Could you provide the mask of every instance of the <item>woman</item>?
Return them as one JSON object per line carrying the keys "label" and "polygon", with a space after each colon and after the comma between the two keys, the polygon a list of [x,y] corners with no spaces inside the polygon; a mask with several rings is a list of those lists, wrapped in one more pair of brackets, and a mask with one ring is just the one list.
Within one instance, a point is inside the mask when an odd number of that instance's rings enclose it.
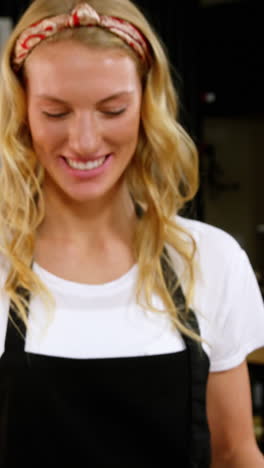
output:
{"label": "woman", "polygon": [[264,318],[262,301],[252,269],[244,252],[228,234],[200,222],[183,219],[176,214],[197,191],[197,155],[194,145],[176,120],[177,100],[169,72],[168,62],[159,41],[144,17],[129,0],[93,0],[79,4],[76,0],[36,0],[24,14],[7,44],[2,65],[1,112],[1,279],[2,283],[0,327],[1,423],[1,467],[17,466],[26,450],[27,466],[34,466],[39,459],[47,466],[138,467],[168,466],[173,462],[180,467],[264,467],[263,457],[256,447],[252,425],[250,391],[245,360],[248,353],[264,344]]}

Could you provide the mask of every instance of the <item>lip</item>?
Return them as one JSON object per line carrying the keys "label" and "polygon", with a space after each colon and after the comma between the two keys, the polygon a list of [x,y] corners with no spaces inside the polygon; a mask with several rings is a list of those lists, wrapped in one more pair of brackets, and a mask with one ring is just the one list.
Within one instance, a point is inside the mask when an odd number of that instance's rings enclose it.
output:
{"label": "lip", "polygon": [[72,157],[62,156],[65,160],[66,159],[79,163],[82,163],[93,162],[101,159],[105,157],[109,156],[109,154],[104,155],[94,156],[92,156],[88,158],[76,158]]}
{"label": "lip", "polygon": [[[111,163],[113,154],[108,154],[105,161],[101,166],[97,167],[99,168],[92,169],[88,171],[80,170],[72,168],[68,165],[65,159],[65,157],[61,156],[60,155],[59,162],[60,164],[62,169],[67,172],[67,174],[71,176],[80,180],[88,180],[96,177],[104,173],[108,168]],[[85,162],[83,161],[85,160],[79,160],[75,159],[75,161]],[[93,160],[100,159],[104,156],[99,157]],[[89,159],[88,161],[94,161]]]}

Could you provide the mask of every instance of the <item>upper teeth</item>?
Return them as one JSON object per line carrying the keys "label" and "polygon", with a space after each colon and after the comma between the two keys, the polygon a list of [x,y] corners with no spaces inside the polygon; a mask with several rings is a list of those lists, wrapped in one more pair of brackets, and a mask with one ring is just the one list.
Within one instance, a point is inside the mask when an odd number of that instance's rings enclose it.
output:
{"label": "upper teeth", "polygon": [[89,161],[85,163],[82,163],[74,161],[70,159],[66,159],[69,166],[75,169],[84,170],[90,170],[98,167],[102,165],[105,161],[106,157],[102,157],[101,159],[98,159],[94,161]]}

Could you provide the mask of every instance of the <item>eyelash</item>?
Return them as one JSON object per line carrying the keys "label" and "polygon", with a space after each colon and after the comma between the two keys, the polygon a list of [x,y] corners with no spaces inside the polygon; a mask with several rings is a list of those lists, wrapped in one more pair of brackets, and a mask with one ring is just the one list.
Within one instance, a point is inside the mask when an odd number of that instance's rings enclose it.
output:
{"label": "eyelash", "polygon": [[[118,110],[120,111],[108,111],[102,112],[106,115],[110,117],[113,117],[118,116],[122,114],[126,111],[126,108],[122,109]],[[43,114],[49,118],[54,118],[52,119],[67,117],[65,116],[69,113],[65,112],[66,113],[52,114],[47,112],[43,112]]]}
{"label": "eyelash", "polygon": [[104,112],[104,114],[111,116],[117,116],[123,114],[126,110],[126,108],[122,108],[124,109],[121,109],[117,111],[112,111]]}
{"label": "eyelash", "polygon": [[43,112],[44,115],[50,118],[59,118],[63,117],[67,115],[67,113],[53,114],[51,114],[47,112]]}

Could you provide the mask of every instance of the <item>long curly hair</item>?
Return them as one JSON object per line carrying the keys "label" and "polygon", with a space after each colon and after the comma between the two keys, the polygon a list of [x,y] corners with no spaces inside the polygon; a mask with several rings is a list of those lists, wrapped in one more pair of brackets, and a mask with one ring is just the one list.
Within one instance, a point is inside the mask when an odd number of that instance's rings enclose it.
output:
{"label": "long curly hair", "polygon": [[[179,254],[185,266],[186,297],[187,301],[186,314],[192,299],[194,283],[194,257],[196,246],[193,238],[177,221],[176,214],[195,196],[198,186],[198,157],[195,145],[178,121],[178,98],[173,83],[166,48],[141,11],[130,0],[89,0],[89,4],[100,14],[120,17],[134,24],[144,35],[150,45],[152,60],[150,68],[145,66],[132,49],[117,36],[101,28],[78,28],[65,30],[46,40],[59,41],[70,38],[92,47],[107,48],[120,48],[130,55],[136,63],[142,82],[143,90],[140,131],[136,151],[125,173],[131,196],[144,213],[138,223],[134,241],[135,256],[139,269],[137,288],[137,300],[144,296],[144,306],[159,313],[153,304],[153,294],[157,294],[163,301],[164,308],[179,331],[199,341],[199,337],[182,323],[181,312],[172,300],[172,290],[177,288],[178,284],[167,286],[163,276],[161,259],[170,264],[170,259],[163,247],[170,246]],[[2,59],[0,93],[0,138],[2,166],[0,172],[0,230],[1,234],[0,251],[8,263],[8,273],[4,288],[16,307],[18,316],[27,324],[26,303],[18,292],[19,287],[43,296],[48,307],[53,306],[52,296],[32,269],[36,232],[45,217],[45,205],[42,190],[42,184],[45,174],[33,149],[27,121],[27,110],[25,90],[23,82],[23,67],[20,73],[15,73],[12,67],[12,57],[16,40],[21,33],[32,24],[42,19],[70,12],[80,0],[35,0],[26,11],[16,26],[5,48]]]}

